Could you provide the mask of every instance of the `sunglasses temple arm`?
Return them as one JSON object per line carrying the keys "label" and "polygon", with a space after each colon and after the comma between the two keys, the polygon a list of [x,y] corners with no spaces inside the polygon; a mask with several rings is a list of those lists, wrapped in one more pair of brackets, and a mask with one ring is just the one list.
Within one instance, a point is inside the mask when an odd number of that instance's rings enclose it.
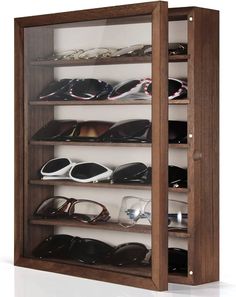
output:
{"label": "sunglasses temple arm", "polygon": [[64,179],[69,180],[70,180],[70,177],[64,176],[43,176],[42,179],[45,180],[66,180]]}

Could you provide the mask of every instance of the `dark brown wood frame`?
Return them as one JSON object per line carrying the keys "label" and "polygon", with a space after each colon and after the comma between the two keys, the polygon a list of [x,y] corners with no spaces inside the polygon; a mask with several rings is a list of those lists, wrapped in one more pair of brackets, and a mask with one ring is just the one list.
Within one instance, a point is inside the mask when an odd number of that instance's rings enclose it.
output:
{"label": "dark brown wood frame", "polygon": [[[15,265],[61,273],[155,290],[166,290],[168,281],[195,285],[218,280],[219,276],[219,190],[218,186],[219,166],[218,124],[219,120],[218,91],[218,31],[219,16],[217,11],[193,7],[168,9],[166,3],[162,1],[128,5],[22,18],[15,19],[15,183]],[[139,16],[141,21],[148,15],[152,15],[153,53],[152,59],[153,97],[152,103],[153,147],[159,147],[159,150],[152,150],[153,181],[160,180],[159,184],[152,182],[152,205],[155,212],[152,227],[152,270],[141,274],[126,270],[123,274],[121,270],[98,267],[79,266],[69,261],[45,261],[29,258],[31,249],[53,231],[53,226],[63,224],[59,221],[49,222],[31,219],[32,211],[46,194],[53,194],[53,186],[58,183],[38,181],[35,173],[41,164],[54,155],[54,142],[48,144],[28,141],[39,127],[53,118],[53,105],[60,105],[60,101],[53,104],[42,103],[31,99],[35,92],[30,87],[30,81],[35,77],[37,70],[27,73],[28,66],[41,66],[40,82],[35,87],[38,92],[53,76],[53,67],[64,65],[59,63],[32,62],[36,57],[30,53],[35,52],[38,56],[46,55],[53,47],[51,30],[40,30],[40,26],[55,25],[84,21],[107,19],[114,23],[127,16],[127,24],[130,16]],[[188,99],[180,102],[174,100],[170,104],[186,104],[188,109],[188,144],[180,146],[174,144],[171,148],[188,149],[188,189],[168,189],[174,191],[187,193],[189,208],[189,224],[187,233],[169,232],[169,235],[188,239],[188,276],[168,275],[167,252],[168,241],[167,216],[168,186],[167,179],[168,157],[167,126],[168,120],[167,85],[168,71],[168,20],[173,21],[184,20],[188,21],[188,56],[172,58],[169,62],[188,62]],[[34,42],[29,41],[34,38],[48,40],[46,49],[43,42],[36,50]],[[135,232],[150,233],[150,228],[137,227]],[[37,158],[27,157],[34,155],[35,147],[41,151]],[[120,230],[111,223],[103,229]],[[98,64],[102,62],[90,61],[80,65]],[[133,60],[121,60],[116,63],[133,63]],[[68,221],[62,225],[77,227]],[[34,125],[28,126],[30,119],[35,119]],[[31,48],[23,48],[28,40]],[[28,60],[24,60],[25,53],[28,49]],[[31,33],[30,27],[34,28],[34,37]],[[136,104],[130,101],[121,104]],[[147,62],[146,58],[138,62]],[[159,68],[163,71],[153,71]],[[35,197],[33,202],[29,197]]]}

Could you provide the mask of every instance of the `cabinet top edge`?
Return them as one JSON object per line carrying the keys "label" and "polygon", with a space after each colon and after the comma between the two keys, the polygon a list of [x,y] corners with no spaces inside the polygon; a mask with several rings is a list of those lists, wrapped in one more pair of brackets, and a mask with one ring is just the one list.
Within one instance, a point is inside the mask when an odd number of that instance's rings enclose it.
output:
{"label": "cabinet top edge", "polygon": [[[168,5],[166,1],[154,1],[150,2],[122,5],[96,8],[62,12],[39,15],[28,16],[24,17],[20,17],[14,18],[15,23],[21,27],[30,27],[50,25],[62,25],[68,23],[80,22],[85,21],[93,21],[105,19],[113,19],[139,16],[144,16],[151,15],[153,11],[160,2],[162,6],[163,5]],[[169,21],[185,20],[192,11],[197,9],[206,10],[210,12],[220,12],[217,10],[211,9],[194,6],[187,6],[185,7],[178,7],[168,8]]]}

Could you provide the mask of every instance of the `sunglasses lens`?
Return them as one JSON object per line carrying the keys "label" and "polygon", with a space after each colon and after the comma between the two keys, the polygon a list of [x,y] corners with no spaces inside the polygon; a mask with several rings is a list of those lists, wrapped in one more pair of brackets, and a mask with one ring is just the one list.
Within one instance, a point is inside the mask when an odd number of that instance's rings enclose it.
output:
{"label": "sunglasses lens", "polygon": [[50,121],[48,124],[37,131],[33,138],[37,140],[51,140],[55,139],[57,140],[61,137],[63,137],[70,136],[70,135],[76,127],[77,123],[76,121],[62,121],[52,120],[54,121]]}
{"label": "sunglasses lens", "polygon": [[130,81],[121,83],[115,86],[109,96],[111,99],[111,97],[115,97],[123,94],[130,91],[133,88],[137,86],[140,82],[140,80],[132,80]]}
{"label": "sunglasses lens", "polygon": [[78,164],[75,166],[73,168],[71,172],[71,176],[78,179],[83,180],[85,180],[96,176],[106,172],[107,170],[107,169],[100,165],[95,163],[85,163],[83,164]]}
{"label": "sunglasses lens", "polygon": [[144,164],[140,162],[135,162],[137,163],[130,163],[122,165],[116,168],[113,173],[112,180],[114,183],[133,182],[140,182],[142,181],[142,177],[147,170],[147,166]]}
{"label": "sunglasses lens", "polygon": [[172,187],[187,187],[187,169],[185,169],[175,166],[170,166],[169,165],[168,170],[169,186]]}
{"label": "sunglasses lens", "polygon": [[83,122],[78,125],[78,128],[76,132],[77,132],[75,136],[77,137],[86,138],[98,138],[104,134],[114,123],[110,122],[96,121],[86,121],[88,122]]}
{"label": "sunglasses lens", "polygon": [[147,90],[148,94],[152,95],[152,83],[150,83],[147,87],[146,92]]}
{"label": "sunglasses lens", "polygon": [[71,257],[76,260],[83,263],[90,264],[102,263],[106,262],[112,252],[114,248],[107,244],[101,241],[92,239],[78,239],[73,242],[70,253]]}
{"label": "sunglasses lens", "polygon": [[168,82],[168,96],[173,96],[176,92],[180,91],[179,90],[182,86],[182,85],[179,81],[171,79],[169,79]]}
{"label": "sunglasses lens", "polygon": [[63,79],[59,81],[55,81],[51,82],[41,93],[40,92],[39,99],[42,99],[53,96],[57,94],[58,96],[60,95],[60,91],[64,91],[67,86],[69,86],[69,84],[71,80],[69,79]]}
{"label": "sunglasses lens", "polygon": [[47,174],[48,173],[52,173],[58,171],[62,169],[70,164],[70,161],[66,158],[62,158],[58,159],[52,160],[47,163],[43,169],[43,173]]}
{"label": "sunglasses lens", "polygon": [[187,264],[188,262],[187,257],[188,259],[187,251],[183,249],[177,248],[169,248],[168,251],[168,268],[169,272],[187,273]]}
{"label": "sunglasses lens", "polygon": [[90,222],[97,218],[102,212],[103,210],[102,206],[96,203],[89,201],[81,201],[74,204],[70,211],[70,215],[72,215],[72,217],[80,221],[85,222]]}
{"label": "sunglasses lens", "polygon": [[80,80],[76,80],[74,81],[72,86],[71,87],[70,94],[73,96],[83,99],[92,99],[99,95],[101,93],[105,91],[108,86],[105,82],[94,79],[82,79]]}
{"label": "sunglasses lens", "polygon": [[67,199],[62,197],[53,197],[44,201],[38,208],[35,213],[35,215],[41,216],[45,216],[46,217],[56,215],[57,211],[67,202]]}
{"label": "sunglasses lens", "polygon": [[129,120],[127,121],[123,121],[113,125],[110,129],[109,132],[110,136],[112,140],[118,139],[119,140],[126,139],[126,140],[133,137],[142,139],[145,138],[144,135],[149,128],[150,126],[150,121],[148,120]]}
{"label": "sunglasses lens", "polygon": [[126,243],[128,244],[124,244],[117,246],[111,258],[111,261],[113,265],[119,266],[123,266],[136,263],[136,264],[141,263],[144,259],[148,251],[144,244],[138,243]]}
{"label": "sunglasses lens", "polygon": [[169,124],[169,143],[187,143],[187,122],[181,121],[169,121],[168,126]]}
{"label": "sunglasses lens", "polygon": [[33,250],[33,254],[35,257],[44,258],[67,258],[68,256],[69,248],[73,237],[69,235],[55,235],[47,238],[42,242]]}
{"label": "sunglasses lens", "polygon": [[150,223],[151,219],[151,205],[148,200],[145,200],[141,198],[129,196],[123,198],[119,214],[118,221],[122,226],[126,227],[130,227],[137,223],[140,219],[140,224],[145,223],[144,221],[148,220]]}

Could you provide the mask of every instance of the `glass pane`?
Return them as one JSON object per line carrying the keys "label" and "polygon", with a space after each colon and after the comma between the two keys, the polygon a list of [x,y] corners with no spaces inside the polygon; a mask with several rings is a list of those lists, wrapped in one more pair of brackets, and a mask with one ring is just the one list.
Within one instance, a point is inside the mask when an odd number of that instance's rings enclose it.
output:
{"label": "glass pane", "polygon": [[[77,199],[77,203],[71,205],[65,210],[66,220],[70,220],[70,225],[78,226],[79,223],[83,228],[64,227],[62,222],[55,229],[55,233],[71,235],[79,237],[89,250],[89,254],[95,262],[91,262],[106,265],[106,269],[116,270],[135,275],[151,276],[151,267],[145,257],[151,248],[151,143],[152,86],[151,75],[152,71],[151,58],[152,31],[151,16],[138,16],[44,26],[24,28],[25,43],[24,54],[25,66],[24,91],[28,106],[28,146],[30,142],[28,160],[29,165],[28,180],[36,180],[39,184],[36,199],[41,202],[52,195],[52,188],[45,184],[54,185],[54,195]],[[40,169],[51,159],[56,159],[47,170],[51,172],[56,171],[56,176],[51,175],[42,180]],[[103,222],[88,223],[101,213],[104,208],[90,201],[97,201],[106,207],[111,217],[104,211]],[[105,258],[98,259],[100,249],[107,245]],[[69,158],[69,164],[59,164],[57,158]],[[127,232],[126,224],[133,228],[137,228],[138,232]],[[29,188],[30,199],[34,199],[35,193],[34,188]],[[37,244],[32,239],[32,248],[27,248],[30,255]],[[120,220],[122,211],[129,218],[124,218],[124,224]],[[75,164],[89,161],[89,169],[85,166]],[[87,256],[75,254],[86,263]],[[92,178],[100,174],[104,176],[103,180]],[[109,255],[115,246],[118,249],[115,254]],[[38,227],[42,229],[42,242],[45,238],[43,227]],[[81,241],[77,239],[76,246],[81,246]],[[79,199],[85,199],[91,202],[84,202]],[[48,206],[56,207],[54,202]],[[65,220],[59,216],[56,220]],[[84,175],[87,183],[83,183]],[[96,182],[96,187],[91,183]],[[137,217],[133,216],[138,211]],[[66,166],[66,172],[62,172]]]}

